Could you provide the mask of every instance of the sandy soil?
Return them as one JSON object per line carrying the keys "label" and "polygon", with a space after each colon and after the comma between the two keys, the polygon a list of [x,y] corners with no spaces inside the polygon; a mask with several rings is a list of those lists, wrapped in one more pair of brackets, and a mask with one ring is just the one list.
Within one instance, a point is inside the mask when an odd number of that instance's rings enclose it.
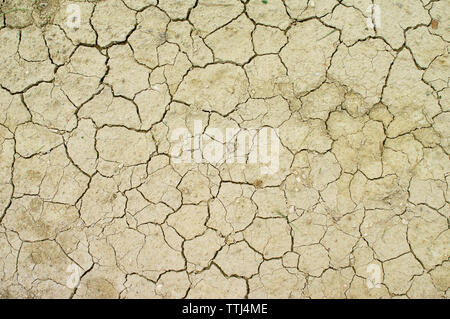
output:
{"label": "sandy soil", "polygon": [[[445,0],[110,0],[99,1],[29,0],[0,0],[0,298],[445,298],[450,296],[450,191],[450,55],[450,2]],[[238,135],[247,143],[243,151],[237,148]],[[270,147],[270,157],[261,156]]]}

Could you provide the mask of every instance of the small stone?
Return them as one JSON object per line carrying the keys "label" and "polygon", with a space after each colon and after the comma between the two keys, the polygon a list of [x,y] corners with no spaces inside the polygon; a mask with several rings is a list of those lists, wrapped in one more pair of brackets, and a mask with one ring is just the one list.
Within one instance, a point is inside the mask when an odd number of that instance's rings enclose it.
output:
{"label": "small stone", "polygon": [[438,29],[439,23],[440,22],[436,19],[434,19],[431,21],[431,25],[432,29]]}

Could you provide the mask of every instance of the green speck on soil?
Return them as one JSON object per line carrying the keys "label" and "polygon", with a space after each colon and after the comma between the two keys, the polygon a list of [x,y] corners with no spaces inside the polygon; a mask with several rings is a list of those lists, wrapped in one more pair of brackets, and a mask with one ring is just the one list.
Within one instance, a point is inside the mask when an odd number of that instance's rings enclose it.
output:
{"label": "green speck on soil", "polygon": [[299,229],[290,222],[287,216],[280,212],[281,211],[277,209],[273,212],[277,213],[280,216],[284,218],[289,226],[297,231],[299,231]]}
{"label": "green speck on soil", "polygon": [[287,220],[289,224],[289,222],[288,217],[282,213],[278,210],[275,210],[276,213]]}
{"label": "green speck on soil", "polygon": [[321,38],[320,37],[319,41],[329,36],[338,30],[335,29],[333,30]]}

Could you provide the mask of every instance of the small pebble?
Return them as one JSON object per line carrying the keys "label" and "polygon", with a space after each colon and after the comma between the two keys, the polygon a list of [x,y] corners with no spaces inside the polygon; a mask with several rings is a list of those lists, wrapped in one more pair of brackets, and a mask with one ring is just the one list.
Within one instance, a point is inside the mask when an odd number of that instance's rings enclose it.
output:
{"label": "small pebble", "polygon": [[433,29],[438,29],[439,23],[439,21],[435,19],[433,19],[431,23],[432,30]]}

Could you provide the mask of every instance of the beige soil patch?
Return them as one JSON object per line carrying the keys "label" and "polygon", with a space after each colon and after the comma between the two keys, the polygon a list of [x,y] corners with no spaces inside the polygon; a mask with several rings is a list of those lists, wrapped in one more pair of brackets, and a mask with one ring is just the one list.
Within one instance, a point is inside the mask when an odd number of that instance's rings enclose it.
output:
{"label": "beige soil patch", "polygon": [[[450,109],[449,0],[377,0],[373,1],[333,0],[188,0],[184,1],[154,0],[2,0],[0,18],[0,298],[449,298],[450,284]],[[239,139],[238,131],[248,134],[248,148],[243,152],[234,146],[210,160],[203,150]],[[270,143],[272,160],[263,162],[261,152],[255,163],[252,153]],[[279,142],[275,153],[274,139],[264,142],[266,130]],[[181,154],[190,154],[192,161],[180,161]]]}

